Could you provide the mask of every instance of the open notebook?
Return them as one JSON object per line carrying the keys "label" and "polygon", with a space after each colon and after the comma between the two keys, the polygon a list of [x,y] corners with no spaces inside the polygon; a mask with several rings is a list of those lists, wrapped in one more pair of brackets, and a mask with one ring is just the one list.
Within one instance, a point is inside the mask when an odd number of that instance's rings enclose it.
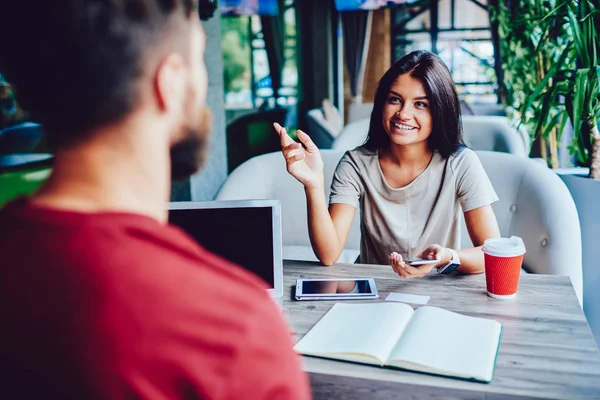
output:
{"label": "open notebook", "polygon": [[295,350],[301,354],[404,369],[482,382],[491,382],[501,335],[501,324],[494,320],[470,317],[434,307],[427,306],[414,310],[406,304],[392,302],[368,304],[335,304],[330,310],[295,346]]}

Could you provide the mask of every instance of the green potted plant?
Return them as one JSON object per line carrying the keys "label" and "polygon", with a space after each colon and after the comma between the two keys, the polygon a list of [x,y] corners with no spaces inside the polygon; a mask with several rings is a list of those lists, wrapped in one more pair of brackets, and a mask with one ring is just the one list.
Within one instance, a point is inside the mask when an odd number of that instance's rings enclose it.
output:
{"label": "green potted plant", "polygon": [[[566,125],[567,121],[571,122],[574,135],[570,150],[575,155],[579,165],[589,167],[589,177],[595,180],[600,180],[600,134],[598,130],[598,118],[600,111],[600,51],[598,27],[600,20],[597,0],[581,0],[562,3],[545,16],[542,22],[552,21],[552,25],[561,25],[567,27],[568,41],[557,62],[552,64],[544,73],[544,77],[537,85],[525,104],[521,108],[522,121],[526,121],[533,110],[537,119],[535,133],[544,135],[546,131],[558,127],[559,138]],[[546,25],[550,30],[555,28]],[[542,49],[538,49],[537,56]]]}
{"label": "green potted plant", "polygon": [[521,109],[523,119],[534,110],[537,118],[536,133],[545,134],[548,129],[558,128],[557,134],[559,138],[568,121],[572,124],[573,140],[569,148],[582,168],[557,171],[571,192],[578,210],[582,232],[584,297],[584,310],[598,342],[600,343],[600,294],[597,290],[600,285],[600,250],[596,238],[600,231],[600,214],[597,210],[600,193],[600,133],[598,127],[600,115],[600,0],[575,0],[562,2],[550,11],[543,19],[549,29],[557,26],[566,28],[568,41],[557,62],[549,66],[544,76]]}
{"label": "green potted plant", "polygon": [[[491,18],[497,31],[499,51],[501,58],[501,70],[499,74],[499,95],[508,116],[514,123],[522,125],[529,133],[535,147],[533,151],[545,160],[553,168],[559,168],[559,145],[556,124],[549,124],[546,118],[539,118],[545,110],[541,105],[543,99],[538,96],[532,96],[552,65],[575,66],[573,57],[560,59],[569,42],[568,26],[557,24],[546,16],[555,9],[557,0],[489,0]],[[553,117],[559,110],[552,110]]]}

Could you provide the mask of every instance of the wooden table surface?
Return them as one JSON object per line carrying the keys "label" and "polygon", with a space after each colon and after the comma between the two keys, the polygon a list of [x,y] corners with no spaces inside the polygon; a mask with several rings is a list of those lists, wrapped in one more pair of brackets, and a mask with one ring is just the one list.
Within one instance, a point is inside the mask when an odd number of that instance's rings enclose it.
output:
{"label": "wooden table surface", "polygon": [[493,381],[489,384],[472,382],[312,357],[303,357],[305,370],[309,372],[315,399],[385,399],[389,398],[472,399],[544,398],[551,399],[600,399],[600,353],[568,277],[548,275],[522,275],[517,298],[509,300],[495,300],[486,295],[484,275],[448,276],[432,273],[421,279],[401,279],[387,266],[352,264],[337,264],[327,268],[314,263],[285,260],[284,265],[284,311],[298,341],[328,311],[335,301],[293,301],[293,292],[297,278],[349,278],[370,277],[375,279],[380,296],[378,300],[344,300],[348,302],[383,302],[390,292],[425,295],[430,296],[429,305],[472,316],[495,319],[504,325]]}

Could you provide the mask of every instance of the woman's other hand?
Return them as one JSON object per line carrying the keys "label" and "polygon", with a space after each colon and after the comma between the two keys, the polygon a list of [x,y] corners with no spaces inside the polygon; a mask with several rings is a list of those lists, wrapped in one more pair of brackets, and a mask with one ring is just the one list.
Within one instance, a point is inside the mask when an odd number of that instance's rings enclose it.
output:
{"label": "woman's other hand", "polygon": [[394,252],[390,254],[390,264],[394,270],[400,277],[405,278],[419,278],[423,277],[431,272],[431,271],[436,265],[433,264],[423,265],[416,267],[411,266],[404,262],[402,257],[398,252]]}
{"label": "woman's other hand", "polygon": [[297,143],[287,134],[286,129],[277,123],[272,124],[280,137],[282,152],[286,162],[288,172],[307,188],[315,187],[324,185],[323,168],[323,163],[321,155],[317,147],[307,134],[299,129],[297,132],[298,137],[302,143]]}

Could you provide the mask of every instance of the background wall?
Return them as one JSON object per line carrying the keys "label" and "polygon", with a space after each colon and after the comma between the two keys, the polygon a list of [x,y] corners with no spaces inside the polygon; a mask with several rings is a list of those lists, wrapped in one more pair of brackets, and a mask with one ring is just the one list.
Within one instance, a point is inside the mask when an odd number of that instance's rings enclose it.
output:
{"label": "background wall", "polygon": [[321,107],[323,99],[333,99],[333,90],[331,73],[332,67],[333,42],[332,25],[332,2],[320,0],[295,0],[303,5],[297,8],[298,56],[298,71],[299,75],[298,90],[298,124],[300,128],[306,129],[305,115],[311,109]]}
{"label": "background wall", "polygon": [[220,15],[217,10],[214,17],[203,23],[207,38],[205,61],[208,71],[209,81],[207,103],[213,113],[213,125],[207,162],[202,170],[191,178],[190,187],[191,201],[203,201],[212,200],[227,177],[226,132],[224,100],[222,59],[221,46],[221,36]]}
{"label": "background wall", "polygon": [[373,11],[372,29],[369,44],[369,49],[364,77],[362,99],[363,103],[373,103],[375,92],[377,88],[379,80],[391,66],[391,61],[390,14],[390,10],[386,8]]}

